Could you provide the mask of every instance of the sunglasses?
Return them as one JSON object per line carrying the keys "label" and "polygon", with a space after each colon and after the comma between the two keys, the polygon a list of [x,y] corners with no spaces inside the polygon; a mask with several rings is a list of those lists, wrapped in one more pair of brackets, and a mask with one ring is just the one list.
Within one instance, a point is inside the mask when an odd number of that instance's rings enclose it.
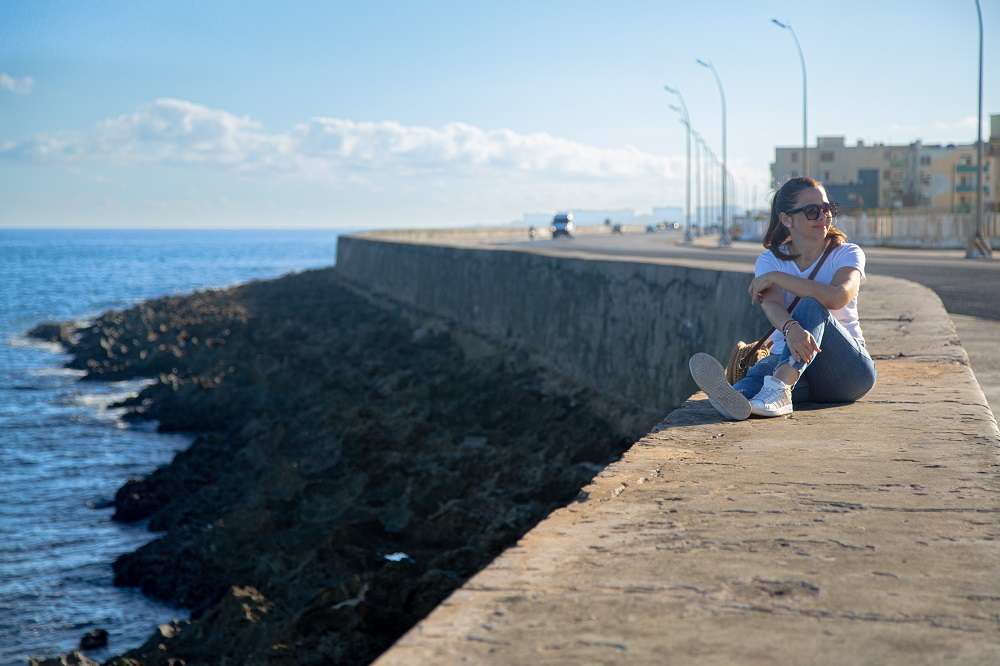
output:
{"label": "sunglasses", "polygon": [[819,219],[823,215],[830,213],[831,217],[836,217],[839,212],[839,206],[835,203],[824,203],[820,204],[810,204],[787,211],[790,216],[800,212],[804,213],[807,220],[814,221]]}

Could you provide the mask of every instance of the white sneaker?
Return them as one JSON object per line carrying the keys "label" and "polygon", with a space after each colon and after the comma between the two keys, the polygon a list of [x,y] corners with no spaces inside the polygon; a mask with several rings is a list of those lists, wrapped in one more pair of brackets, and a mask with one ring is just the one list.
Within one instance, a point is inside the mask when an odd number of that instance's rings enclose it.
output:
{"label": "white sneaker", "polygon": [[751,407],[749,402],[743,394],[733,388],[726,380],[724,370],[718,361],[710,355],[700,352],[693,355],[689,361],[689,370],[692,377],[700,389],[706,393],[712,406],[724,417],[733,420],[744,420],[748,418],[751,412]]}
{"label": "white sneaker", "polygon": [[771,417],[791,414],[793,410],[792,401],[792,387],[773,376],[765,376],[762,389],[750,401],[751,411],[754,415]]}

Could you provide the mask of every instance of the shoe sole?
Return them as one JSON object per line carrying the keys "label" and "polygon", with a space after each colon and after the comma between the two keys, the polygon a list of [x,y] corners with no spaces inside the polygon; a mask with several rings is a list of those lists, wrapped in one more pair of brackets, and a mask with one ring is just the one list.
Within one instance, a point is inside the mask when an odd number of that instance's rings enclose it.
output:
{"label": "shoe sole", "polygon": [[692,356],[689,362],[689,371],[696,384],[707,395],[712,406],[727,419],[740,421],[748,418],[751,413],[751,406],[748,399],[726,381],[724,369],[716,359],[708,354],[699,352]]}
{"label": "shoe sole", "polygon": [[758,416],[769,417],[784,416],[793,413],[793,405],[788,405],[777,410],[771,410],[751,404],[751,413]]}

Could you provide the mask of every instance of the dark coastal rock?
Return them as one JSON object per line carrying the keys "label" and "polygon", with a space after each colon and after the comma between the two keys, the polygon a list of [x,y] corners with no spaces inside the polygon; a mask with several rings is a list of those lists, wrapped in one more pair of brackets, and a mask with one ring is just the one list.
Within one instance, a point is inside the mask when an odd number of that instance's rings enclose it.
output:
{"label": "dark coastal rock", "polygon": [[79,646],[81,650],[89,650],[102,648],[108,646],[108,631],[99,628],[91,631],[84,635],[80,640]]}
{"label": "dark coastal rock", "polygon": [[75,328],[72,324],[55,322],[44,322],[34,327],[28,331],[26,336],[45,341],[69,344],[75,339]]}
{"label": "dark coastal rock", "polygon": [[279,664],[369,663],[451,592],[555,508],[574,499],[582,486],[630,442],[587,406],[598,397],[503,348],[449,325],[417,319],[369,303],[341,284],[332,270],[319,270],[223,290],[154,300],[122,312],[107,313],[73,335],[73,366],[85,369],[89,379],[153,378],[152,384],[123,405],[134,418],[159,420],[159,429],[198,432],[193,444],[146,478],[127,481],[115,495],[115,520],[146,520],[162,536],[114,562],[114,582],[192,609],[192,620],[162,625],[145,645],[107,662],[119,666],[210,663]]}
{"label": "dark coastal rock", "polygon": [[153,487],[143,479],[129,479],[116,493],[112,504],[115,508],[113,520],[124,522],[132,522],[144,519],[164,504],[164,498],[159,496],[159,488]]}

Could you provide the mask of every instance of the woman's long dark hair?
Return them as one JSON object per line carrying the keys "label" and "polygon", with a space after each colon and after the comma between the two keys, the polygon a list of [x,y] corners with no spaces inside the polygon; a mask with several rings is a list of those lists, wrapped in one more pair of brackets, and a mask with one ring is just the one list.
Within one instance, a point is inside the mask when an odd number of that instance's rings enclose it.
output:
{"label": "woman's long dark hair", "polygon": [[[785,246],[790,239],[790,233],[787,227],[780,222],[780,213],[784,213],[795,208],[798,195],[804,190],[812,188],[823,188],[822,183],[810,177],[796,177],[788,180],[777,191],[774,195],[772,201],[769,226],[763,240],[763,246],[769,249],[778,258],[782,260],[796,259],[799,255],[788,253]],[[845,232],[835,226],[831,223],[826,233],[826,240],[840,246],[848,240]]]}

